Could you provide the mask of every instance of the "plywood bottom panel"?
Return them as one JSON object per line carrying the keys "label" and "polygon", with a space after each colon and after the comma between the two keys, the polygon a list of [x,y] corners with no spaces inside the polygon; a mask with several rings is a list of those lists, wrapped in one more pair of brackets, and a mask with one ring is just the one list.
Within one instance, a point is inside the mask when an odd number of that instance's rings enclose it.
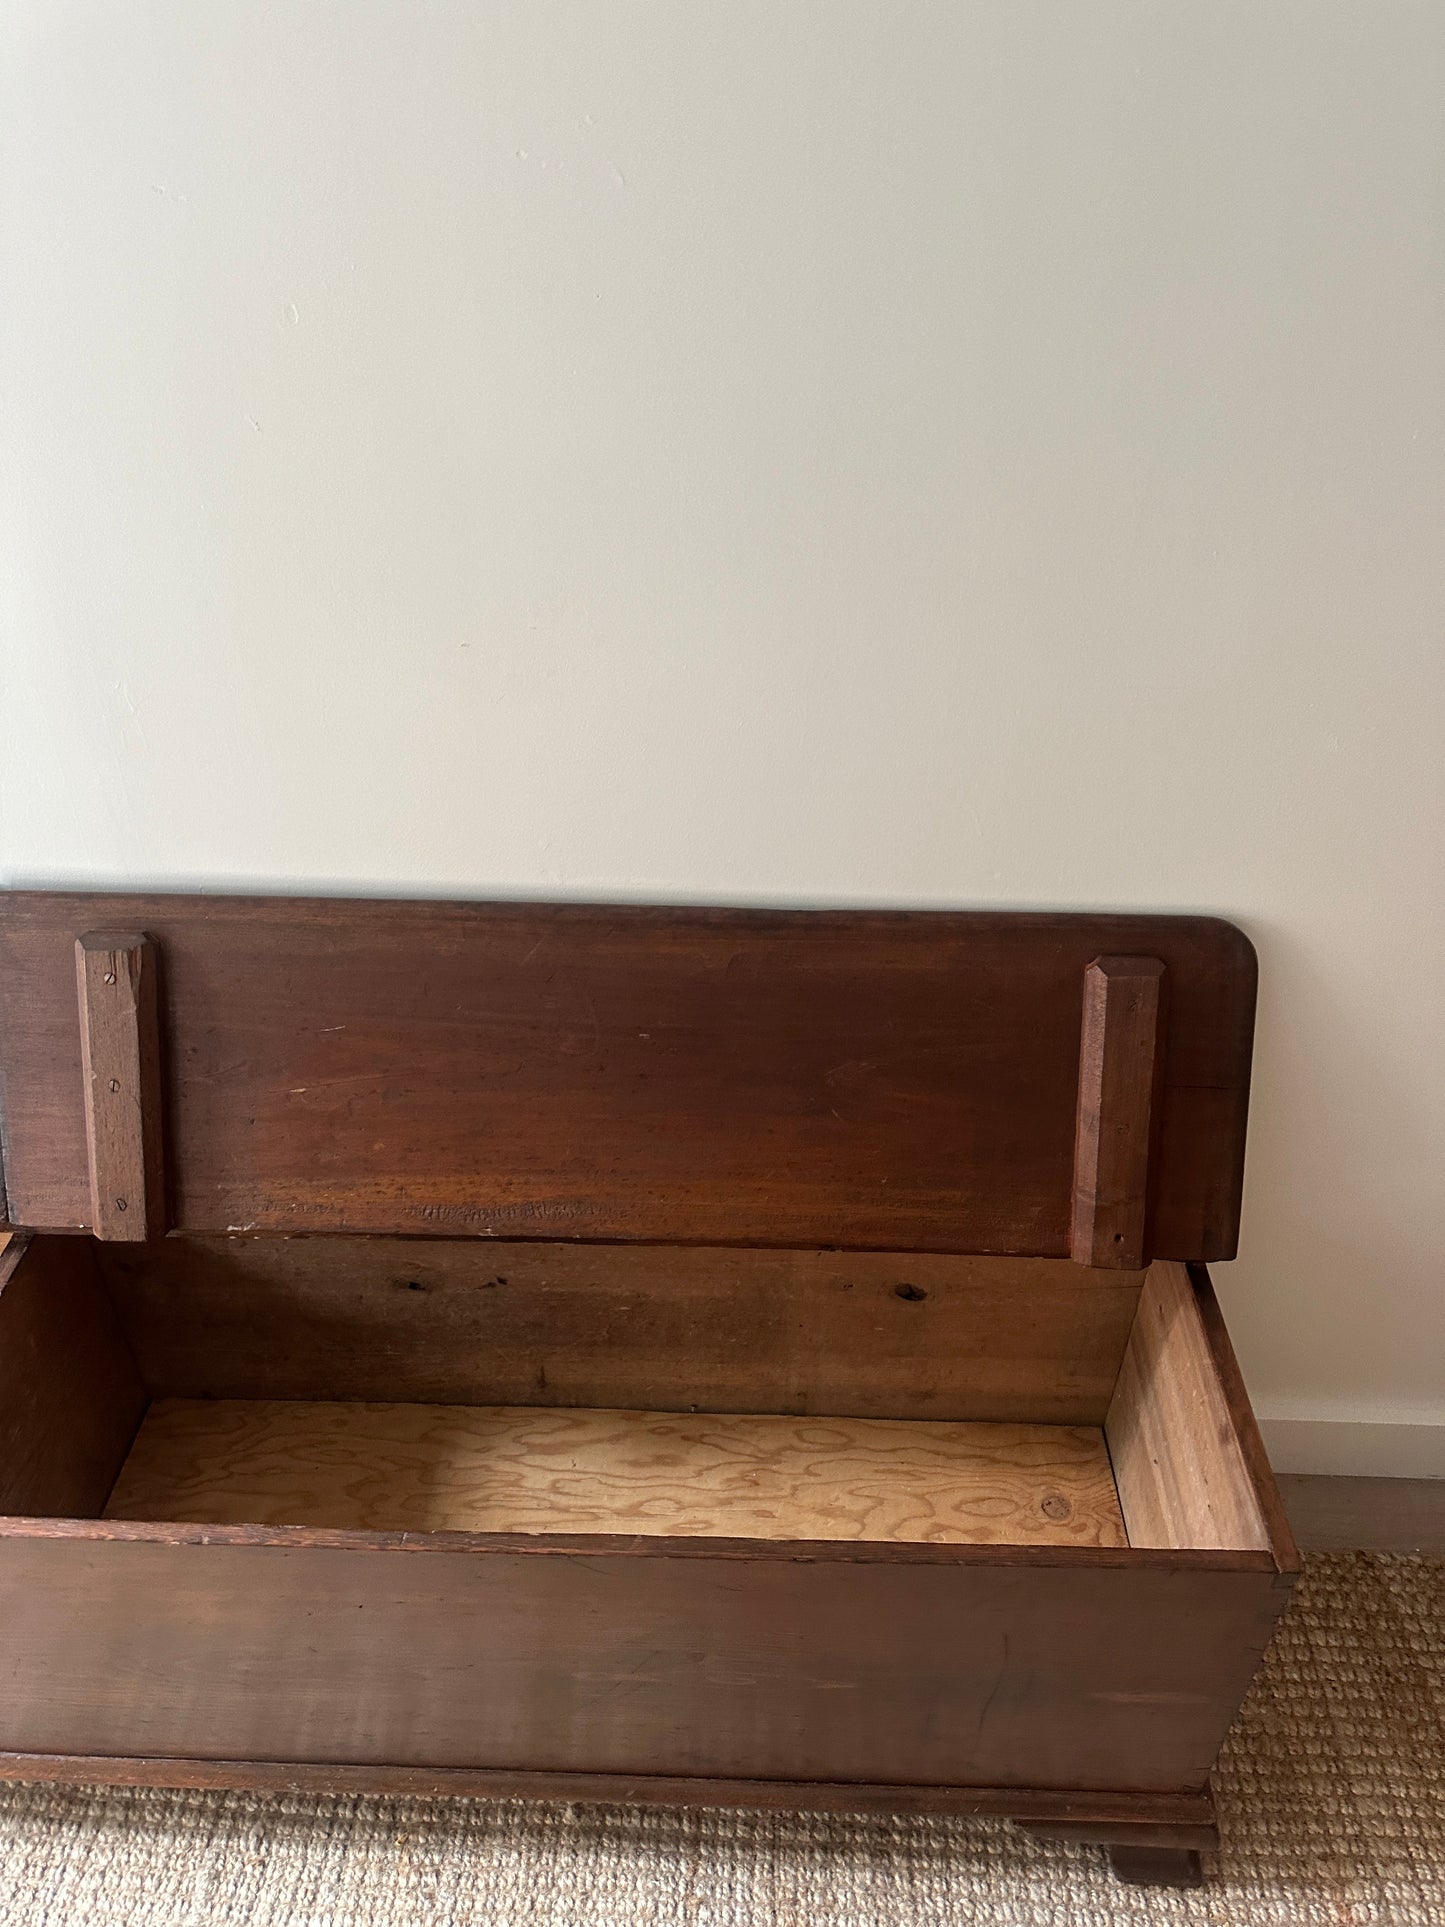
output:
{"label": "plywood bottom panel", "polygon": [[152,1405],[106,1508],[109,1518],[227,1524],[307,1525],[342,1529],[632,1533],[646,1535],[1124,1547],[1127,1543],[1102,1432],[1097,1427],[398,1404],[162,1399]]}

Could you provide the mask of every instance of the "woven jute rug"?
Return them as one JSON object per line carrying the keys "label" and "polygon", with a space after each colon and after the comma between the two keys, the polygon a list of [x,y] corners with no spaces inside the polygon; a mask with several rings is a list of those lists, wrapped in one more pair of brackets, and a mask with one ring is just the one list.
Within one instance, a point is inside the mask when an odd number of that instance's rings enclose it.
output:
{"label": "woven jute rug", "polygon": [[597,1808],[477,1802],[122,1792],[15,1785],[0,1789],[0,1922],[17,1927],[272,1927],[510,1927],[606,1927],[635,1922],[654,1927],[858,1927],[1092,1927],[1093,1923],[1196,1922],[1215,1927],[1438,1927],[1445,1922],[1445,1560],[1356,1554],[1313,1558],[1215,1778],[1225,1844],[1198,1892],[1119,1887],[1098,1850],[1041,1844],[1000,1823]]}

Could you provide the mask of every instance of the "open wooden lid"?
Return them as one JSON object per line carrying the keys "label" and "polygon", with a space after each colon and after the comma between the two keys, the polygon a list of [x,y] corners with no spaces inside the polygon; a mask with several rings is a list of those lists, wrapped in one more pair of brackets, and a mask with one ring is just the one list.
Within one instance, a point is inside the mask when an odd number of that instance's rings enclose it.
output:
{"label": "open wooden lid", "polygon": [[1238,1227],[1255,985],[1254,952],[1239,930],[1217,919],[1164,916],[800,911],[15,892],[0,896],[0,1101],[8,1223],[132,1238],[162,1231],[370,1232],[841,1247],[1074,1257],[1096,1265],[1231,1257]]}

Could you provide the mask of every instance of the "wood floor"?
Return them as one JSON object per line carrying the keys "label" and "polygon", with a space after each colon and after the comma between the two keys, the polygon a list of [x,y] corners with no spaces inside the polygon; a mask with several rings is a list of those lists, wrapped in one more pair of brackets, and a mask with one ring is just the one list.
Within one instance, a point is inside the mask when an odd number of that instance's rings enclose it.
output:
{"label": "wood floor", "polygon": [[1127,1542],[1102,1431],[1097,1427],[398,1404],[164,1399],[152,1404],[109,1501],[107,1518],[412,1530],[615,1532],[654,1535],[923,1542],[1125,1546]]}
{"label": "wood floor", "polygon": [[1281,1475],[1278,1481],[1294,1534],[1302,1549],[1310,1551],[1360,1550],[1445,1555],[1445,1479],[1338,1476],[1334,1475]]}

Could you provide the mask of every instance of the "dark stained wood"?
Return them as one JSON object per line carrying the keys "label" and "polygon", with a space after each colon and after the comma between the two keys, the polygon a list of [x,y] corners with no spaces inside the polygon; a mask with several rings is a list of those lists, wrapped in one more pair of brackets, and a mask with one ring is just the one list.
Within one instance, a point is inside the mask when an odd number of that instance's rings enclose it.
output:
{"label": "dark stained wood", "polygon": [[147,1406],[144,1388],[100,1282],[91,1245],[84,1239],[21,1239],[0,1254],[0,1513],[89,1516],[101,1511]]}
{"label": "dark stained wood", "polygon": [[1184,1888],[1196,1888],[1204,1884],[1199,1852],[1184,1847],[1151,1845],[1117,1845],[1108,1849],[1112,1869],[1117,1878],[1130,1884]]}
{"label": "dark stained wood", "polygon": [[68,1229],[92,1222],[70,951],[77,934],[101,924],[147,930],[166,962],[166,1109],[175,1225],[186,1230],[357,1230],[1069,1256],[1082,984],[1098,954],[1157,956],[1170,973],[1170,1044],[1160,1094],[1152,1241],[1161,1256],[1232,1256],[1237,1229],[1254,993],[1254,955],[1237,929],[1211,918],[981,913],[805,912],[13,893],[0,900],[0,996],[9,1208],[19,1224]]}
{"label": "dark stained wood", "polygon": [[673,1411],[788,1412],[834,1416],[1103,1424],[1134,1316],[1142,1276],[1041,1259],[335,1236],[290,1238],[174,1236],[143,1248],[106,1247],[100,1258],[119,1314],[153,1396],[619,1407]]}
{"label": "dark stained wood", "polygon": [[0,1626],[4,1626],[7,1690],[0,1704],[0,1746],[5,1752],[257,1760],[821,1782],[1199,1792],[1285,1596],[1277,1574],[1233,1565],[1132,1563],[1129,1552],[1034,1557],[972,1546],[842,1559],[674,1549],[652,1540],[649,1551],[534,1539],[526,1549],[483,1551],[430,1539],[365,1546],[236,1543],[209,1529],[35,1527],[9,1522],[0,1533]]}
{"label": "dark stained wood", "polygon": [[1132,1839],[1143,1833],[1216,1837],[1209,1794],[1084,1793],[1047,1788],[899,1785],[592,1774],[547,1774],[462,1768],[428,1768],[286,1762],[68,1756],[0,1753],[0,1779],[107,1786],[251,1790],[284,1794],[367,1793],[419,1798],[467,1796],[695,1807],[742,1807],[781,1810],[953,1814],[1013,1818],[1041,1837],[1105,1839],[1118,1832]]}
{"label": "dark stained wood", "polygon": [[24,1519],[23,1534],[26,1538],[83,1542],[280,1548],[286,1550],[444,1552],[452,1555],[504,1553],[519,1556],[551,1556],[561,1552],[647,1558],[656,1557],[799,1563],[988,1565],[993,1567],[1058,1565],[1065,1569],[1167,1573],[1224,1572],[1279,1577],[1273,1556],[1261,1551],[1052,1546],[1027,1547],[857,1541],[734,1539],[715,1537],[667,1538],[663,1545],[633,1533],[524,1535],[447,1530],[435,1531],[244,1524],[123,1521],[102,1516],[99,1520],[56,1517]]}
{"label": "dark stained wood", "polygon": [[[1237,930],[1208,918],[785,912],[16,893],[0,897],[0,1084],[10,1212],[20,1225],[104,1233],[16,1246],[0,1309],[0,1777],[485,1792],[991,1813],[1113,1844],[1126,1877],[1184,1878],[1213,1829],[1206,1777],[1287,1596],[1297,1559],[1208,1282],[1181,1261],[1231,1255],[1237,1228],[1254,989],[1253,952]],[[430,1428],[456,1403],[784,1415],[796,1435],[888,1418],[1109,1426],[1115,1476],[1147,1546],[684,1537],[611,1530],[425,1531],[331,1527],[96,1520],[146,1407],[148,1385],[168,1397],[309,1401],[314,1462],[346,1483],[338,1399],[428,1404]],[[128,1064],[160,1066],[163,1100],[117,1133],[105,1113]],[[153,1226],[162,1111],[175,1238],[126,1242],[137,1182]],[[668,1423],[646,1416],[628,1434],[665,1440],[645,1478],[675,1488]],[[134,1021],[116,1033],[94,999],[135,982]],[[818,1532],[811,1474],[778,1531]],[[577,1435],[593,1420],[523,1410],[521,1425]],[[148,1018],[158,956],[166,961],[164,1032]],[[462,1526],[499,1521],[486,1507],[438,1515]]]}
{"label": "dark stained wood", "polygon": [[1071,1256],[1079,1263],[1137,1269],[1148,1260],[1147,1227],[1151,1155],[1163,1061],[1161,1023],[1165,971],[1163,963],[1151,956],[1100,956],[1085,971],[1072,1201]]}
{"label": "dark stained wood", "polygon": [[139,934],[91,931],[76,939],[75,956],[90,1201],[89,1222],[97,1238],[140,1243],[165,1231],[158,1009],[158,964],[154,946]]}

